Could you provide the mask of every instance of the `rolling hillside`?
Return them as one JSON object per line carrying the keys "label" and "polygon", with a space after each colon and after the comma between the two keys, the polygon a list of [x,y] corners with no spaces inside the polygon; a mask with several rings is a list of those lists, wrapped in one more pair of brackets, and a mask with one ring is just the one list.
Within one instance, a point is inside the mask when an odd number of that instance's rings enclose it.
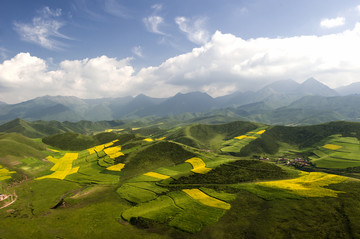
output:
{"label": "rolling hillside", "polygon": [[[112,238],[122,234],[129,238],[266,238],[269,234],[276,238],[292,237],[297,238],[356,238],[360,236],[360,223],[358,202],[360,195],[359,171],[360,159],[355,157],[360,146],[360,123],[344,122],[333,122],[319,125],[291,127],[287,126],[271,126],[247,121],[236,121],[225,124],[193,124],[166,129],[155,126],[140,128],[130,128],[115,132],[93,132],[87,135],[71,132],[64,132],[44,137],[42,142],[14,133],[1,133],[0,138],[2,149],[0,157],[0,188],[9,198],[1,202],[0,230],[5,238],[43,237],[94,238],[103,237]],[[82,126],[90,130],[89,122],[81,122]],[[288,158],[280,162],[278,158]],[[349,159],[355,163],[348,165]]]}
{"label": "rolling hillside", "polygon": [[4,124],[0,125],[0,132],[4,132],[9,133],[13,132],[22,134],[22,135],[33,138],[40,138],[51,135],[56,134],[67,132],[72,132],[84,134],[89,134],[93,132],[100,131],[104,131],[108,129],[120,128],[125,123],[121,121],[100,121],[96,122],[86,121],[73,122],[43,121],[35,121],[31,122],[20,119],[15,119],[15,120],[8,122]]}

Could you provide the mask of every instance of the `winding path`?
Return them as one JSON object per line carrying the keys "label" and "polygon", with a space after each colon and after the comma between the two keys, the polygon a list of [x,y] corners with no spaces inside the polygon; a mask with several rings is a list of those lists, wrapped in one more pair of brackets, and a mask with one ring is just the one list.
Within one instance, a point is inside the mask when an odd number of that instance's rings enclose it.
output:
{"label": "winding path", "polygon": [[17,199],[18,197],[14,191],[14,194],[8,196],[12,197],[11,198],[15,197],[15,199],[14,199],[10,202],[1,207],[0,208],[1,209],[5,208],[9,206],[14,203]]}

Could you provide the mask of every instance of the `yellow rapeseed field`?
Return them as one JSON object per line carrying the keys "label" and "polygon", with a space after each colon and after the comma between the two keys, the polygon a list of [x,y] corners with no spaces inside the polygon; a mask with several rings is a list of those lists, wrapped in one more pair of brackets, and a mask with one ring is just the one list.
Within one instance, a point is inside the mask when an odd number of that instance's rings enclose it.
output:
{"label": "yellow rapeseed field", "polygon": [[146,138],[146,139],[143,140],[147,142],[152,142],[154,140],[150,138]]}
{"label": "yellow rapeseed field", "polygon": [[125,155],[121,152],[117,152],[108,156],[112,159],[116,159],[115,158]]}
{"label": "yellow rapeseed field", "polygon": [[157,138],[154,140],[160,141],[165,139],[167,137],[163,137],[159,138]]}
{"label": "yellow rapeseed field", "polygon": [[125,129],[106,129],[105,132],[110,132],[117,131],[121,131]]}
{"label": "yellow rapeseed field", "polygon": [[91,154],[95,153],[95,149],[94,148],[91,148],[87,149],[89,153],[90,154]]}
{"label": "yellow rapeseed field", "polygon": [[301,196],[310,197],[323,197],[327,196],[332,197],[337,197],[338,193],[342,193],[342,192],[329,189],[323,187],[333,184],[342,182],[348,179],[346,177],[318,172],[312,172],[310,173],[306,172],[302,172],[300,177],[294,179],[264,182],[256,183],[259,185],[268,187],[272,187],[289,190],[292,192]]}
{"label": "yellow rapeseed field", "polygon": [[246,135],[242,135],[240,136],[234,137],[235,139],[239,139],[240,140],[247,137]]}
{"label": "yellow rapeseed field", "polygon": [[225,202],[209,196],[198,189],[183,189],[182,191],[189,195],[192,198],[207,206],[219,208],[223,209],[228,210],[232,207],[231,206],[230,204]]}
{"label": "yellow rapeseed field", "polygon": [[191,164],[193,168],[191,171],[197,173],[204,174],[210,171],[212,169],[210,168],[206,168],[206,165],[202,159],[194,157],[195,158],[191,158],[185,161]]}
{"label": "yellow rapeseed field", "polygon": [[256,139],[258,138],[254,136],[247,136],[247,138]]}
{"label": "yellow rapeseed field", "polygon": [[170,178],[170,176],[154,172],[147,172],[149,173],[145,173],[144,175],[160,179],[166,179]]}
{"label": "yellow rapeseed field", "polygon": [[59,159],[55,158],[51,156],[47,156],[46,159],[51,162],[55,164]]}
{"label": "yellow rapeseed field", "polygon": [[109,143],[104,144],[104,148],[109,147],[113,145],[113,142],[109,142]]}
{"label": "yellow rapeseed field", "polygon": [[106,168],[107,170],[114,171],[120,171],[124,168],[125,164],[121,163],[114,165]]}
{"label": "yellow rapeseed field", "polygon": [[87,149],[89,153],[90,154],[94,154],[92,153],[98,152],[104,149],[105,148],[112,146],[113,144],[119,141],[120,140],[114,140],[108,143],[95,146],[91,148]]}
{"label": "yellow rapeseed field", "polygon": [[11,175],[9,175],[17,172],[15,171],[9,171],[8,169],[4,168],[0,165],[0,181],[5,180],[11,178]]}
{"label": "yellow rapeseed field", "polygon": [[327,144],[321,147],[332,150],[336,150],[341,148],[342,146],[331,144]]}
{"label": "yellow rapeseed field", "polygon": [[66,153],[62,158],[58,159],[52,158],[54,157],[48,158],[49,161],[54,160],[55,164],[50,170],[55,172],[51,174],[37,178],[36,179],[38,180],[46,178],[64,179],[67,175],[75,173],[78,171],[79,167],[72,168],[72,162],[78,158],[78,153]]}
{"label": "yellow rapeseed field", "polygon": [[87,149],[89,153],[90,154],[94,154],[92,153],[98,152],[104,149],[105,147],[105,146],[103,143],[102,145],[98,145],[91,148]]}
{"label": "yellow rapeseed field", "polygon": [[246,138],[256,139],[258,137],[252,136],[242,135],[240,136],[234,137],[235,139],[239,139],[240,140]]}
{"label": "yellow rapeseed field", "polygon": [[116,146],[112,147],[104,149],[104,152],[108,155],[109,155],[110,158],[114,159],[120,156],[124,155],[121,151],[120,153],[121,149],[121,146]]}
{"label": "yellow rapeseed field", "polygon": [[243,135],[235,137],[233,138],[237,139],[242,140],[240,139],[248,138],[253,139],[257,139],[257,137],[253,135],[260,135],[264,133],[265,132],[267,131],[265,130],[259,130],[261,131],[254,132],[252,131],[247,133],[247,135]]}
{"label": "yellow rapeseed field", "polygon": [[105,148],[108,147],[112,146],[113,144],[119,141],[120,140],[114,140],[110,142],[105,144],[104,145]]}

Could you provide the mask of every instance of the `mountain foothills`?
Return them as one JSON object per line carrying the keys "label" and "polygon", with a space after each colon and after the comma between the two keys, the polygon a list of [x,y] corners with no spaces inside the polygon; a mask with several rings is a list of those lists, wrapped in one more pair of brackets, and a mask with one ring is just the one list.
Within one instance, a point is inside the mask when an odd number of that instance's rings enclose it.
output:
{"label": "mountain foothills", "polygon": [[[186,123],[170,117],[162,118],[170,121],[147,124],[146,119],[118,121],[80,122],[37,121],[31,122],[17,119],[1,125],[0,144],[0,231],[2,238],[161,238],[360,238],[360,123],[340,121],[304,126],[279,126],[247,121],[235,121],[219,124],[207,124],[209,117],[196,117],[196,122]],[[256,108],[247,107],[249,111]],[[265,106],[259,103],[260,108]]]}
{"label": "mountain foothills", "polygon": [[29,121],[45,120],[68,121],[75,122],[83,120],[94,121],[129,120],[144,118],[153,120],[166,117],[180,121],[194,119],[201,117],[213,117],[222,116],[221,122],[229,122],[235,120],[249,120],[269,124],[286,124],[302,125],[319,123],[336,120],[358,121],[360,116],[355,107],[360,104],[360,96],[353,93],[360,93],[355,86],[351,85],[334,90],[312,78],[300,84],[291,80],[284,80],[273,83],[256,92],[236,92],[230,95],[214,98],[205,93],[195,92],[185,94],[179,93],[171,98],[153,98],[143,95],[132,97],[93,99],[81,99],[69,96],[45,96],[17,104],[0,104],[0,124],[19,118]]}

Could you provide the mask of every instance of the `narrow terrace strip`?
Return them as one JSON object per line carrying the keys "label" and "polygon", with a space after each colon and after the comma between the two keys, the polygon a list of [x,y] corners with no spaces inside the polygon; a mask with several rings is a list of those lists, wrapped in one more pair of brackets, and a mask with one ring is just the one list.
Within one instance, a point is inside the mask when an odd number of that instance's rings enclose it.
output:
{"label": "narrow terrace strip", "polygon": [[145,173],[144,175],[149,176],[155,178],[162,179],[166,179],[170,178],[170,176],[154,172],[147,172],[149,173]]}
{"label": "narrow terrace strip", "polygon": [[215,198],[211,197],[200,190],[198,189],[183,189],[182,191],[189,195],[193,199],[198,201],[204,205],[218,208],[228,210],[232,207],[231,206],[230,204]]}

